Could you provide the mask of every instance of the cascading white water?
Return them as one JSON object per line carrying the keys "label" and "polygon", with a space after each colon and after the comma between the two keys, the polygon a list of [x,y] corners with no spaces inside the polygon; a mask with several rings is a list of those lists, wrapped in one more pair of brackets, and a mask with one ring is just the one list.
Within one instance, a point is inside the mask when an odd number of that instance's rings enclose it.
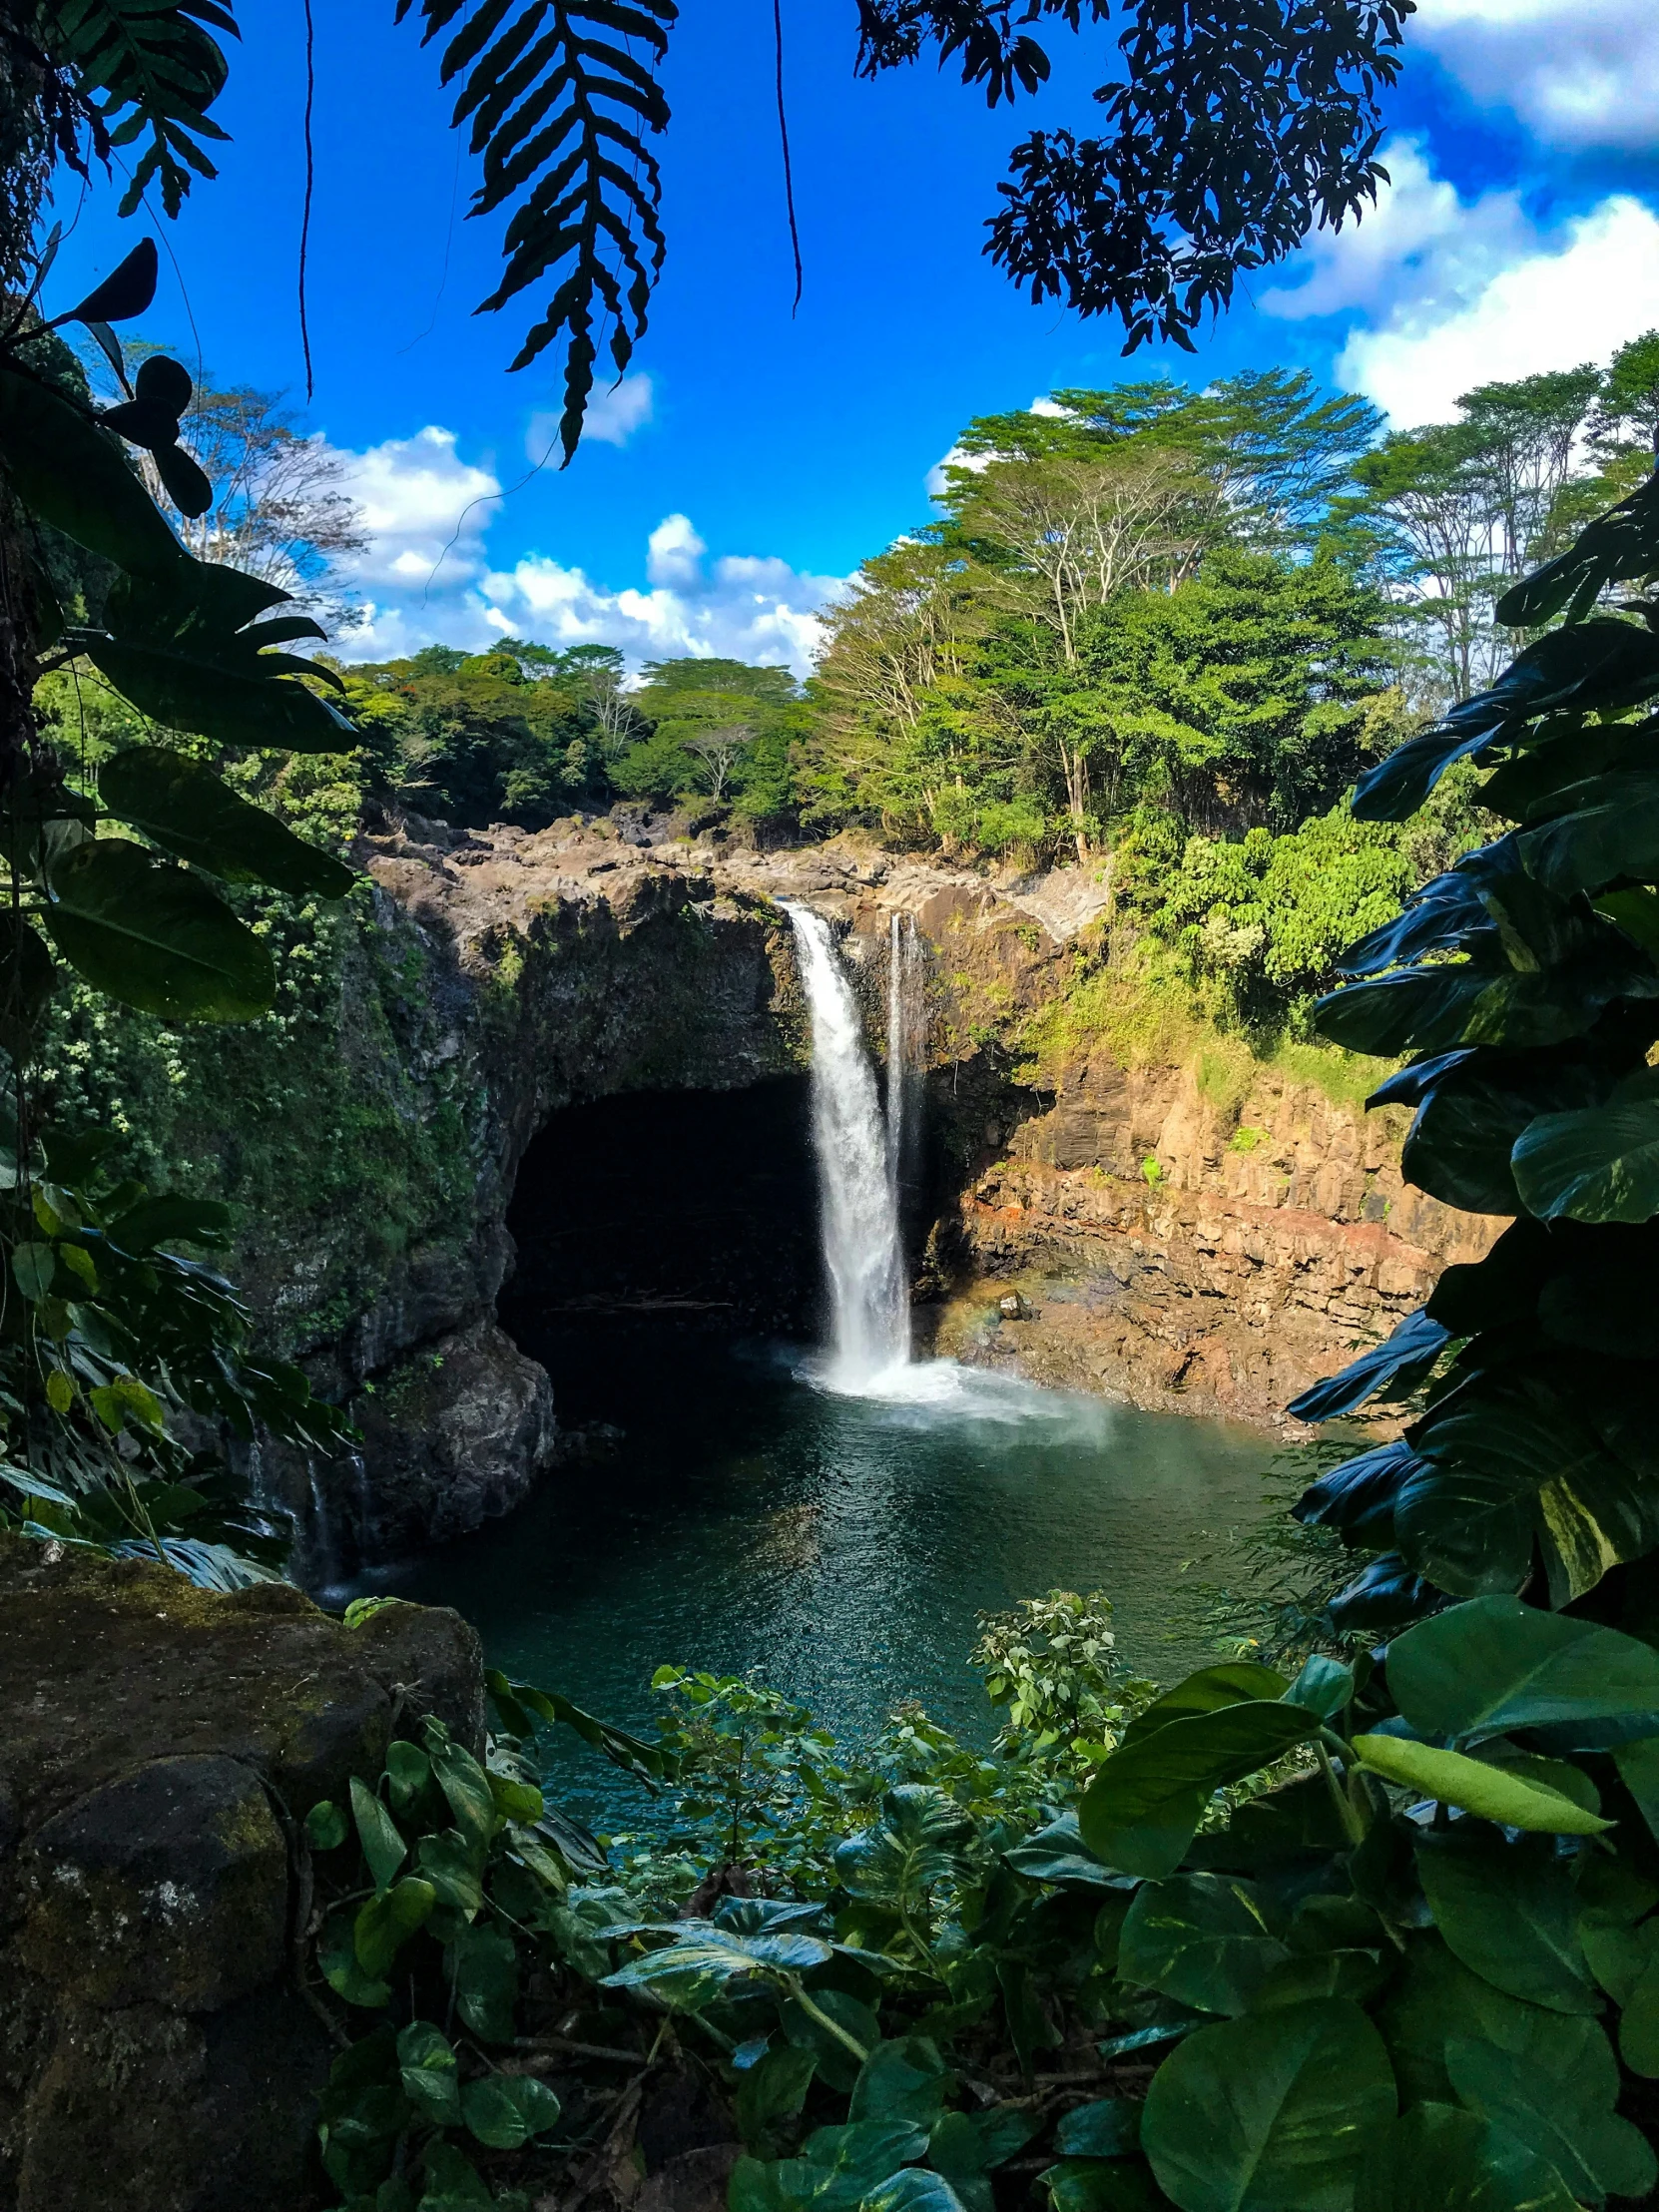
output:
{"label": "cascading white water", "polygon": [[825,1379],[835,1390],[863,1392],[909,1360],[910,1324],[903,1269],[893,1156],[854,994],[838,960],[829,922],[810,908],[785,900],[795,934],[802,977],[811,1013],[813,1124],[821,1197],[823,1248],[831,1292],[833,1349]]}
{"label": "cascading white water", "polygon": [[915,1086],[923,1060],[922,1009],[922,955],[913,917],[894,912],[890,920],[887,1016],[886,1109],[889,1178],[893,1184],[896,1204],[914,1136]]}

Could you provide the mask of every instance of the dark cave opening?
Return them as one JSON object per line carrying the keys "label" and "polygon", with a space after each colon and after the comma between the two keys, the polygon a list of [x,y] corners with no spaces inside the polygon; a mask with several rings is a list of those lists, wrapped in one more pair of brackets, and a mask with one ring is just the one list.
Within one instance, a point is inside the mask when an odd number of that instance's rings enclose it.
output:
{"label": "dark cave opening", "polygon": [[625,1092],[554,1114],[526,1151],[506,1220],[519,1257],[500,1303],[503,1326],[535,1358],[551,1331],[647,1317],[739,1333],[809,1340],[819,1333],[823,1302],[808,1078],[790,1076],[731,1091],[688,1090]]}

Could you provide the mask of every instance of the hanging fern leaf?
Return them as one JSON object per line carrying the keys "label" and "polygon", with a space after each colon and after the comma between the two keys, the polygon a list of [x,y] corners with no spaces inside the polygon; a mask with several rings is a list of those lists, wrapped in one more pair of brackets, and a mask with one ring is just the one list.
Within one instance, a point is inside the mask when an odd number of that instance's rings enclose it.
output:
{"label": "hanging fern leaf", "polygon": [[96,126],[95,146],[106,132],[109,146],[118,148],[144,142],[119,210],[123,217],[136,211],[150,182],[159,181],[166,214],[176,218],[195,174],[212,180],[217,174],[200,141],[227,140],[228,134],[207,115],[227,81],[227,60],[212,31],[239,36],[228,0],[179,0],[161,7],[153,0],[52,0],[42,11],[41,40],[54,66],[66,69]]}
{"label": "hanging fern leaf", "polygon": [[[454,122],[471,124],[471,148],[482,157],[483,177],[469,213],[479,216],[516,202],[504,242],[506,274],[479,311],[498,309],[530,286],[552,277],[552,294],[511,365],[528,365],[562,334],[565,340],[565,394],[559,434],[566,465],[576,449],[602,342],[620,376],[645,330],[651,293],[664,259],[660,166],[646,141],[666,128],[670,114],[657,77],[678,12],[674,0],[398,0],[398,20],[419,8],[424,44],[455,27],[441,60],[442,83],[463,79]],[[630,51],[630,41],[650,51],[649,64]]]}

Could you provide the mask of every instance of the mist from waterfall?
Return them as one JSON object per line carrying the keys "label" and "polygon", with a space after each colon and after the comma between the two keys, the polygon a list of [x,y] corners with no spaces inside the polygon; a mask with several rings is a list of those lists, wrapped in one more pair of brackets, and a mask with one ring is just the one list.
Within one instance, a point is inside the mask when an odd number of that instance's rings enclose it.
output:
{"label": "mist from waterfall", "polygon": [[[813,1131],[820,1186],[823,1246],[831,1299],[831,1351],[824,1379],[830,1387],[856,1395],[870,1390],[910,1360],[910,1319],[901,1245],[894,1124],[882,1112],[858,1004],[825,918],[806,906],[785,900],[796,941],[802,979],[811,1014]],[[889,1111],[902,1116],[904,1083],[900,1077],[889,1093]]]}

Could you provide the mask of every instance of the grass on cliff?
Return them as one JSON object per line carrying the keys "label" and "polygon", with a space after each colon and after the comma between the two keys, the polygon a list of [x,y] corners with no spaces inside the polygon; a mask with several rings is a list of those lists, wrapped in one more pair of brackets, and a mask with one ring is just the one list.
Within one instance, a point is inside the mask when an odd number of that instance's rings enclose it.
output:
{"label": "grass on cliff", "polygon": [[1356,1111],[1395,1063],[1286,1036],[1262,1037],[1222,1025],[1189,981],[1146,958],[1133,957],[1122,966],[1098,966],[1082,953],[1074,978],[1064,991],[1025,1020],[1018,1041],[1027,1056],[1016,1077],[1035,1088],[1058,1089],[1065,1068],[1103,1050],[1127,1070],[1153,1066],[1191,1069],[1201,1092],[1224,1121],[1236,1118],[1254,1084],[1265,1075],[1317,1089],[1335,1104]]}

